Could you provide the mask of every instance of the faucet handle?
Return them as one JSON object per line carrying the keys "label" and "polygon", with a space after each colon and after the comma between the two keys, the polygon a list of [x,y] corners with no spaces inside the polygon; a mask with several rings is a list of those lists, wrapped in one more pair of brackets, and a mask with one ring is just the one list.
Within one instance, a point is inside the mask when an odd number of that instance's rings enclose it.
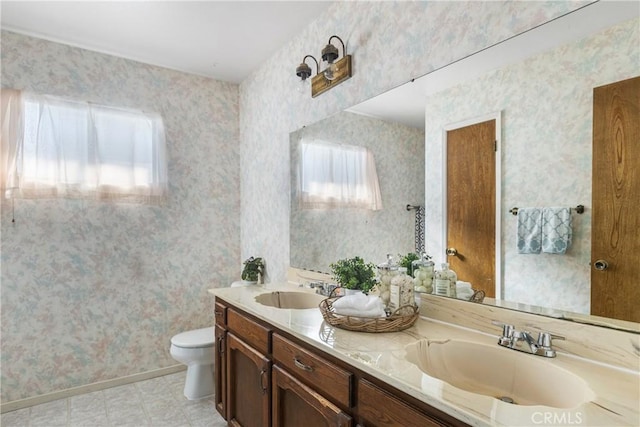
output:
{"label": "faucet handle", "polygon": [[515,330],[515,329],[514,325],[504,323],[493,320],[492,323],[493,325],[502,327],[502,338],[512,338],[514,334]]}
{"label": "faucet handle", "polygon": [[312,289],[317,288],[321,288],[324,286],[324,282],[320,280],[319,281],[315,281],[309,282],[309,287]]}
{"label": "faucet handle", "polygon": [[561,340],[565,340],[565,337],[549,333],[550,332],[540,332],[538,336],[537,343],[537,345],[541,347],[550,348],[552,343],[552,339]]}

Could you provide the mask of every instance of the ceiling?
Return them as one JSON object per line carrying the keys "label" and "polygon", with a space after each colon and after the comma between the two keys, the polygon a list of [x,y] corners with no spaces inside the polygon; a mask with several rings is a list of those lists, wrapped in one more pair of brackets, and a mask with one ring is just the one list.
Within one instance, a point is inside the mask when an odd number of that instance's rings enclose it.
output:
{"label": "ceiling", "polygon": [[[107,1],[17,1],[0,0],[1,28],[8,30],[155,65],[235,83],[239,83],[312,22],[334,2],[327,1]],[[639,16],[640,8],[635,1],[600,1],[584,7],[562,19],[555,20],[429,74],[349,109],[353,112],[397,122],[424,129],[424,110],[428,95],[463,82],[526,57],[587,36],[615,23]]]}
{"label": "ceiling", "polygon": [[[333,3],[328,1],[67,1],[13,1],[1,0],[0,5],[2,29],[181,71],[235,83],[239,83],[314,20]],[[291,64],[292,73],[297,64]]]}

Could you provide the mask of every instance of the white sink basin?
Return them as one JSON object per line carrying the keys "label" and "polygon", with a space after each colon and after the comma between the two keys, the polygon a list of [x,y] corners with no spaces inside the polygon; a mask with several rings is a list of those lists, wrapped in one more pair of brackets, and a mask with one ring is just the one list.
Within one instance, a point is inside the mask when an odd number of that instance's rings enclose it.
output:
{"label": "white sink basin", "polygon": [[285,309],[303,309],[318,308],[320,302],[326,298],[324,296],[316,294],[304,292],[286,291],[273,291],[275,292],[266,293],[256,296],[255,301],[261,304],[268,306]]}
{"label": "white sink basin", "polygon": [[406,346],[406,359],[428,375],[445,382],[454,387],[473,393],[492,397],[508,403],[527,406],[539,405],[555,408],[573,408],[594,399],[595,395],[584,380],[572,373],[553,364],[553,360],[527,354],[504,348],[459,340],[433,340],[423,339]]}

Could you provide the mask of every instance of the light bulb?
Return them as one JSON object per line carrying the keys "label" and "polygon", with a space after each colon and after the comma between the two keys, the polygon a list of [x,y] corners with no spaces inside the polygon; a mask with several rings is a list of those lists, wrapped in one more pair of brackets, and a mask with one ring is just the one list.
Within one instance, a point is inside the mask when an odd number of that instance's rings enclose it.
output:
{"label": "light bulb", "polygon": [[338,71],[338,67],[336,63],[334,63],[336,62],[328,64],[328,65],[323,72],[324,75],[326,79],[331,81],[335,79]]}
{"label": "light bulb", "polygon": [[297,92],[302,93],[309,92],[309,88],[308,79],[305,79],[299,78],[299,80],[298,84],[296,88]]}

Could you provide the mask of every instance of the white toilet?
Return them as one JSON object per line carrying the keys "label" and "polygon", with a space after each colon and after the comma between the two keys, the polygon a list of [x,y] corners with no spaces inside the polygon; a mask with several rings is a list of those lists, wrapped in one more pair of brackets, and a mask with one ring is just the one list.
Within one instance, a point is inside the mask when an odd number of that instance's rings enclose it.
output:
{"label": "white toilet", "polygon": [[204,398],[214,394],[214,384],[213,369],[215,349],[214,346],[215,339],[214,334],[214,327],[210,327],[183,332],[172,337],[171,341],[170,354],[176,360],[188,366],[187,371],[184,392],[185,397],[190,400],[195,400]]}

